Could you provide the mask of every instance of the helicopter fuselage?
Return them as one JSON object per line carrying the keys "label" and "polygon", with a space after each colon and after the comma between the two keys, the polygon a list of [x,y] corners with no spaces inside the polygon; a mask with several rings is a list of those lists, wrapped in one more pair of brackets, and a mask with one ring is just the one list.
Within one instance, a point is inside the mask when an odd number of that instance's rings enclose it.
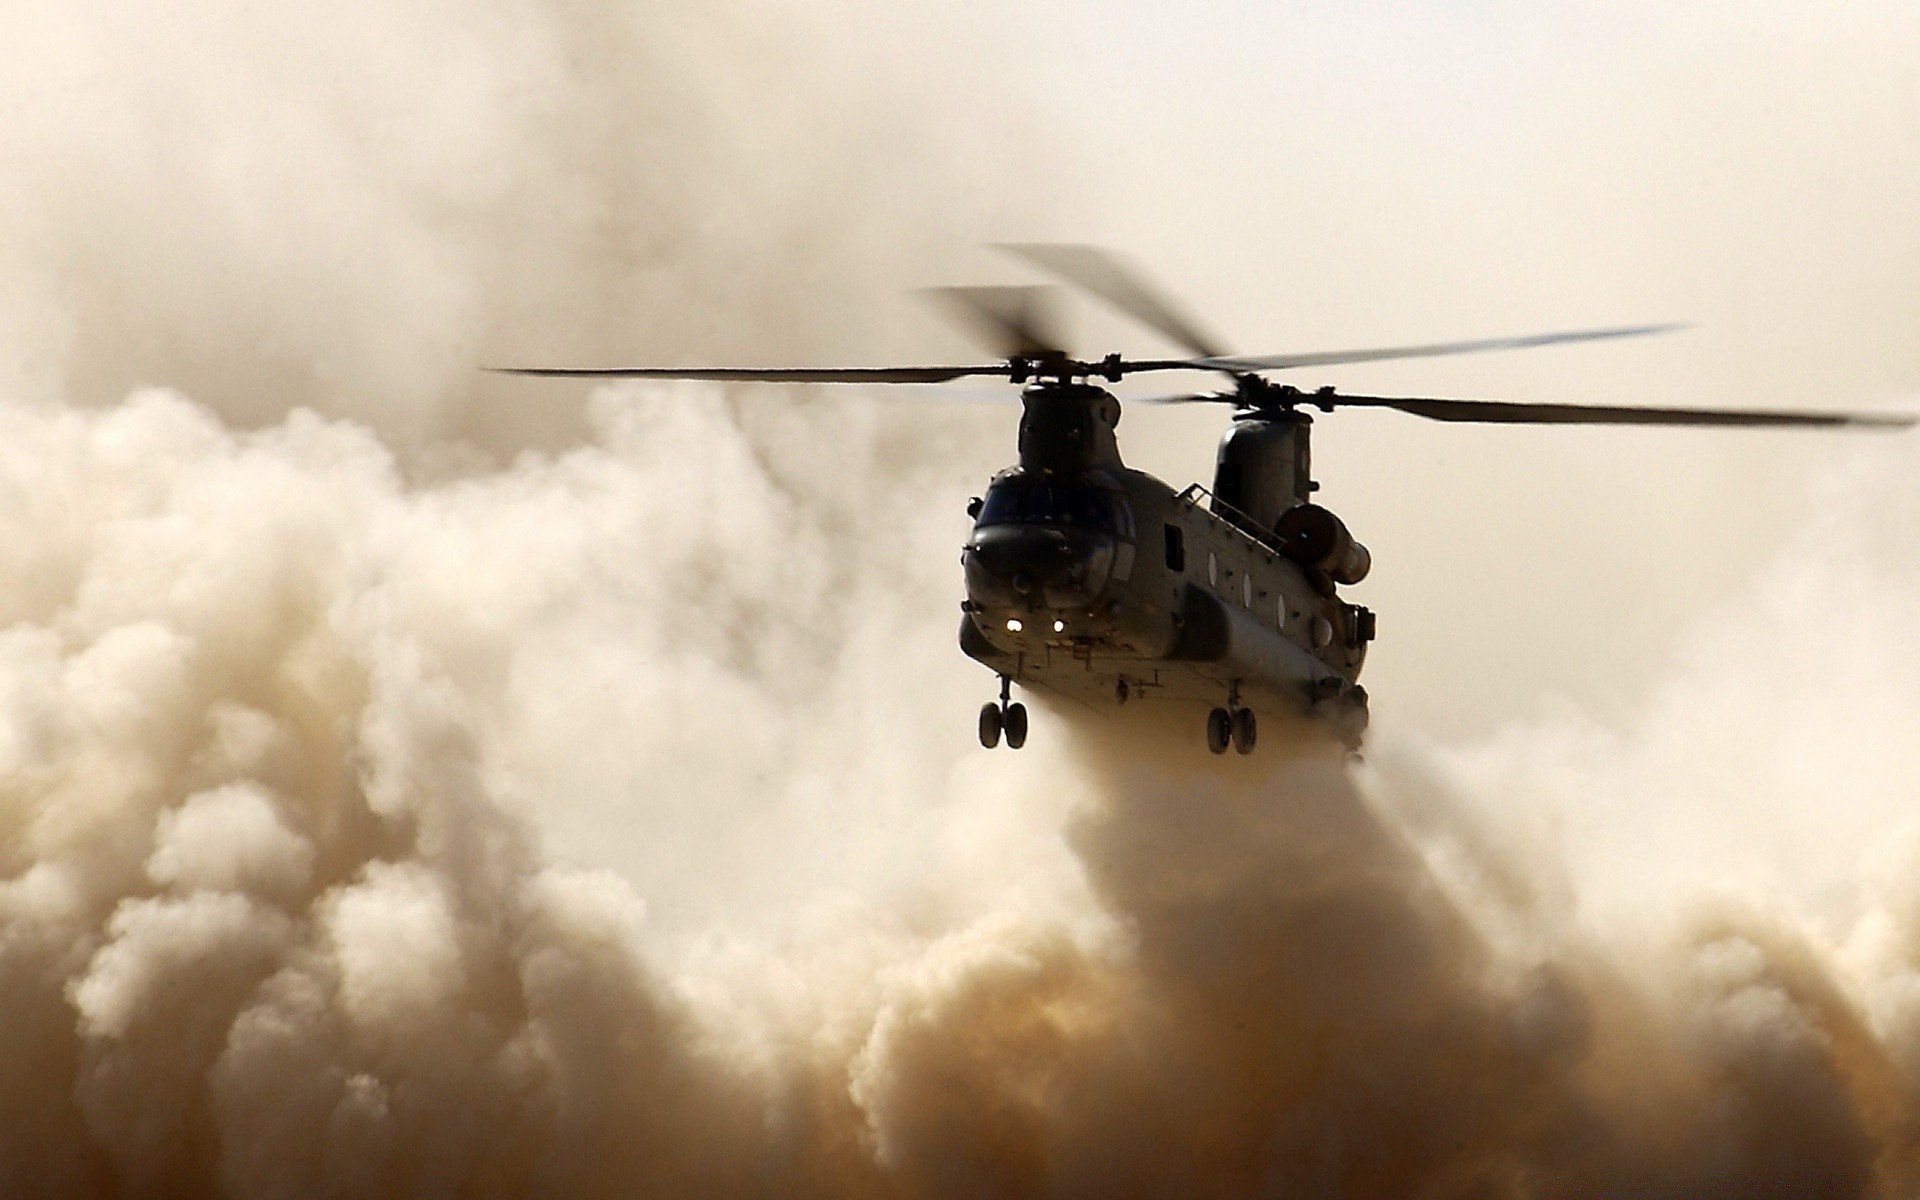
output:
{"label": "helicopter fuselage", "polygon": [[[997,474],[974,512],[975,524],[962,556],[967,592],[959,641],[965,653],[1010,681],[1095,706],[1167,699],[1324,717],[1351,744],[1367,723],[1365,693],[1356,683],[1372,633],[1372,614],[1338,599],[1333,578],[1279,537],[1277,517],[1306,502],[1304,417],[1296,430],[1303,443],[1283,448],[1302,468],[1288,495],[1275,502],[1269,486],[1261,506],[1279,510],[1258,518],[1197,486],[1178,492],[1152,475],[1123,466],[1114,437],[1120,406],[1106,391],[1085,384],[1041,383],[1026,390],[1019,465]],[[1245,487],[1249,464],[1234,457],[1229,433],[1216,488],[1232,485],[1259,501],[1261,489]]]}

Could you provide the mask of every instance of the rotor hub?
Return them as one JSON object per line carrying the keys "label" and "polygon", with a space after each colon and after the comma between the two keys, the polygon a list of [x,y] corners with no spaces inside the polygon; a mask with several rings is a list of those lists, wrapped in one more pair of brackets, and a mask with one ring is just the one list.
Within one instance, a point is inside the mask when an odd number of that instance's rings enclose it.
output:
{"label": "rotor hub", "polygon": [[1256,374],[1244,373],[1235,375],[1237,407],[1240,413],[1251,415],[1288,413],[1295,414],[1301,405],[1310,405],[1324,412],[1332,412],[1340,399],[1331,385],[1308,392],[1294,385],[1276,383]]}
{"label": "rotor hub", "polygon": [[1090,362],[1071,358],[1063,354],[1017,355],[1008,360],[1009,379],[1016,384],[1041,381],[1068,383],[1078,382],[1098,377],[1109,382],[1118,382],[1126,375],[1127,363],[1121,354],[1112,353],[1097,361]]}

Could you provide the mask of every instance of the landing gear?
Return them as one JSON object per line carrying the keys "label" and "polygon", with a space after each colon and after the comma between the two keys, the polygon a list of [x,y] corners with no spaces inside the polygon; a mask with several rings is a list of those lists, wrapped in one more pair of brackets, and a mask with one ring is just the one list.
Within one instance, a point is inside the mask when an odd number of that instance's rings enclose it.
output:
{"label": "landing gear", "polygon": [[1001,694],[999,702],[985,704],[979,713],[978,729],[979,739],[983,747],[990,749],[997,747],[1003,738],[1010,749],[1018,750],[1024,746],[1028,732],[1028,714],[1023,704],[1010,701],[1010,680],[1004,675],[1001,679]]}
{"label": "landing gear", "polygon": [[1016,702],[1009,705],[1005,711],[1003,719],[1006,743],[1010,749],[1018,750],[1023,747],[1027,739],[1028,727],[1027,711],[1023,704]]}
{"label": "landing gear", "polygon": [[1227,707],[1212,709],[1208,715],[1206,728],[1207,746],[1215,755],[1224,754],[1230,744],[1241,755],[1251,754],[1257,742],[1257,721],[1253,710],[1240,706],[1237,682],[1230,689]]}
{"label": "landing gear", "polygon": [[1249,755],[1255,747],[1257,740],[1257,725],[1254,711],[1245,707],[1235,711],[1231,718],[1233,744],[1237,752],[1242,755]]}
{"label": "landing gear", "polygon": [[1206,733],[1208,748],[1214,755],[1224,754],[1231,740],[1233,721],[1227,710],[1222,708],[1215,708],[1209,712],[1206,725]]}
{"label": "landing gear", "polygon": [[992,702],[982,707],[979,715],[978,732],[980,743],[984,748],[993,749],[999,745],[1003,730],[1003,721],[1000,707]]}

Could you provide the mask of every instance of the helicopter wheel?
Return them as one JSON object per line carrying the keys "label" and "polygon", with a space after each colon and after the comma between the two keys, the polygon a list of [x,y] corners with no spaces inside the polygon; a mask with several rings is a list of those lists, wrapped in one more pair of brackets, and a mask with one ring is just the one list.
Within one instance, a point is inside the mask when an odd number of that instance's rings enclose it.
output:
{"label": "helicopter wheel", "polygon": [[1003,725],[1001,709],[997,704],[987,703],[980,711],[978,723],[978,734],[981,745],[985,748],[992,749],[998,746],[1002,737]]}
{"label": "helicopter wheel", "polygon": [[1248,755],[1254,750],[1257,740],[1257,725],[1254,710],[1243,708],[1233,713],[1231,719],[1231,734],[1234,747],[1239,754]]}
{"label": "helicopter wheel", "polygon": [[1234,723],[1226,709],[1214,708],[1208,713],[1206,729],[1207,744],[1210,751],[1215,755],[1224,754],[1232,737]]}
{"label": "helicopter wheel", "polygon": [[1007,746],[1015,750],[1022,748],[1026,741],[1028,730],[1028,720],[1027,711],[1023,704],[1016,702],[1007,706],[1002,718]]}

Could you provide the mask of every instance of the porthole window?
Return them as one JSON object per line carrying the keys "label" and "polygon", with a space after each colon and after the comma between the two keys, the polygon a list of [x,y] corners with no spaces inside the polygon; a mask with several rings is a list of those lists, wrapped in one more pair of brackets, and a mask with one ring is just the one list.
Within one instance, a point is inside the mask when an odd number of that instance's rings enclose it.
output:
{"label": "porthole window", "polygon": [[1243,575],[1243,606],[1251,608],[1252,602],[1252,587],[1251,574]]}
{"label": "porthole window", "polygon": [[1217,586],[1219,581],[1217,559],[1213,553],[1209,551],[1208,560],[1208,576],[1210,585]]}

